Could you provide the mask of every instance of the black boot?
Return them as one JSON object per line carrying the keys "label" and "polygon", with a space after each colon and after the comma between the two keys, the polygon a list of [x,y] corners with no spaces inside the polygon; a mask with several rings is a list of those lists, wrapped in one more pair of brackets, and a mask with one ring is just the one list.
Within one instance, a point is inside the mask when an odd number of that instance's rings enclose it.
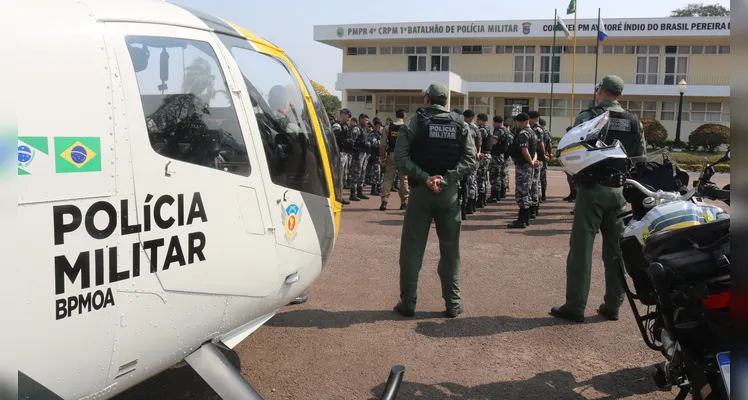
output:
{"label": "black boot", "polygon": [[563,199],[564,200],[570,202],[571,202],[575,201],[577,193],[577,190],[575,189],[571,189],[571,191],[570,195]]}
{"label": "black boot", "polygon": [[363,191],[363,187],[359,187],[357,190],[357,197],[364,200],[370,199],[370,197],[364,194]]}
{"label": "black boot", "polygon": [[349,205],[350,203],[350,201],[344,198],[342,199],[341,200],[341,204],[345,205]]}
{"label": "black boot", "polygon": [[466,206],[462,206],[461,209],[461,220],[467,220]]}
{"label": "black boot", "polygon": [[525,229],[527,225],[526,226],[526,221],[527,209],[521,208],[520,207],[518,214],[517,220],[513,221],[512,223],[507,225],[508,230],[509,229]]}
{"label": "black boot", "polygon": [[501,199],[505,199],[507,196],[507,191],[504,189],[502,189],[500,193],[500,194],[499,198]]}
{"label": "black boot", "polygon": [[542,188],[541,202],[542,201],[544,202],[547,201],[546,194],[546,188]]}
{"label": "black boot", "polygon": [[352,201],[358,201],[362,200],[357,196],[357,191],[354,189],[350,189],[350,195],[349,200]]}
{"label": "black boot", "polygon": [[371,184],[371,187],[370,196],[378,196],[379,194],[377,193],[376,184]]}
{"label": "black boot", "polygon": [[535,219],[536,217],[536,212],[537,206],[531,206],[529,209],[528,215],[529,219]]}
{"label": "black boot", "polygon": [[474,199],[468,199],[467,203],[467,207],[466,214],[470,215],[475,213],[475,206],[476,200]]}
{"label": "black boot", "polygon": [[540,216],[539,215],[539,205],[536,205],[534,211],[535,218],[536,217]]}
{"label": "black boot", "polygon": [[382,201],[379,209],[381,211],[385,211],[387,207],[387,203],[386,201]]}
{"label": "black boot", "polygon": [[533,209],[531,206],[529,209],[525,209],[524,220],[526,227],[528,227],[530,226],[530,222],[533,210]]}
{"label": "black boot", "polygon": [[476,209],[481,209],[485,207],[484,204],[485,194],[482,194],[482,193],[478,195],[478,198],[476,202]]}
{"label": "black boot", "polygon": [[499,191],[493,188],[492,187],[490,196],[486,201],[486,203],[493,203],[498,202],[499,198]]}

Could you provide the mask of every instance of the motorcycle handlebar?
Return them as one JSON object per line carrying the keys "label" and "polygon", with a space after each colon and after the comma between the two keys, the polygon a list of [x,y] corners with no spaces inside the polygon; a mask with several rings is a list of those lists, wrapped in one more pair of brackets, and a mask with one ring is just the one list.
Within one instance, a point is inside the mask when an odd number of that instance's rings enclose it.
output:
{"label": "motorcycle handlebar", "polygon": [[690,198],[692,194],[690,192],[682,197],[679,193],[667,192],[660,190],[656,192],[651,191],[635,180],[630,179],[626,179],[626,183],[631,185],[635,187],[644,194],[657,200],[668,200],[672,201]]}

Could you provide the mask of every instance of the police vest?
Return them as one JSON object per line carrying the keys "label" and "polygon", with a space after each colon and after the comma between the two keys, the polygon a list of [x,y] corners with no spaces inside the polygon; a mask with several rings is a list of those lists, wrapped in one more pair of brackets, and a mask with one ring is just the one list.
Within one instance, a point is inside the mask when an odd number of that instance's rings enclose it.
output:
{"label": "police vest", "polygon": [[447,171],[456,168],[460,158],[463,138],[463,128],[461,116],[455,113],[450,113],[449,117],[436,117],[425,112],[417,115],[418,130],[410,146],[410,155],[412,161],[431,176],[443,174]]}
{"label": "police vest", "polygon": [[[639,121],[637,116],[628,110],[621,112],[608,110],[610,117],[606,136],[604,142],[608,145],[612,144],[614,140],[618,140],[626,152],[631,157],[631,152],[637,148],[639,140]],[[607,110],[602,107],[598,106],[587,109],[596,117],[602,114]]]}
{"label": "police vest", "polygon": [[527,163],[522,154],[519,144],[521,140],[521,136],[524,135],[527,139],[527,148],[531,159],[535,156],[537,147],[537,140],[535,132],[528,125],[515,135],[514,140],[510,148],[510,153],[511,157],[517,159],[519,163]]}
{"label": "police vest", "polygon": [[397,138],[399,129],[403,124],[399,124],[390,123],[389,127],[387,139],[387,152],[390,153],[394,152]]}
{"label": "police vest", "polygon": [[[541,142],[545,147],[545,132],[539,124],[537,124],[531,128],[536,137],[537,143],[535,147],[537,149],[538,159],[540,161],[545,161],[545,154],[541,150]],[[546,151],[550,151],[547,148]]]}
{"label": "police vest", "polygon": [[484,126],[479,126],[479,132],[481,133],[482,141],[481,148],[481,152],[485,154],[491,153],[492,145],[491,138],[492,140],[492,135],[488,129],[488,128]]}

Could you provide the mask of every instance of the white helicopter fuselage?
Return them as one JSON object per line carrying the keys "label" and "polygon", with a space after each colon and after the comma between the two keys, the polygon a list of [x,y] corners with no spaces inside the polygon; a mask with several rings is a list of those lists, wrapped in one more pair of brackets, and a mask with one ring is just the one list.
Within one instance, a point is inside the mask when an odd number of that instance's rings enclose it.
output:
{"label": "white helicopter fuselage", "polygon": [[341,209],[333,159],[338,156],[325,111],[308,81],[281,49],[227,22],[160,1],[30,0],[1,6],[0,29],[5,54],[14,54],[9,63],[0,63],[0,74],[15,81],[0,104],[6,112],[0,125],[18,133],[17,224],[4,227],[22,258],[19,265],[2,262],[3,351],[0,360],[0,399],[50,392],[63,399],[108,398],[178,363],[205,344],[215,342],[231,349],[317,280],[333,248]]}

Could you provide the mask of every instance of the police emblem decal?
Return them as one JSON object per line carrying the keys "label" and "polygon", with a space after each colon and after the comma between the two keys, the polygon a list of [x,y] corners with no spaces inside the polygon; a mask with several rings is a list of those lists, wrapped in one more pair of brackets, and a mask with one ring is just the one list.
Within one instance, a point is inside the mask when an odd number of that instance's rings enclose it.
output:
{"label": "police emblem decal", "polygon": [[524,22],[522,25],[523,30],[523,34],[528,35],[530,32],[531,23],[529,22]]}
{"label": "police emblem decal", "polygon": [[338,27],[336,33],[336,34],[338,37],[342,37],[344,35],[344,31],[342,27]]}
{"label": "police emblem decal", "polygon": [[297,204],[292,203],[282,210],[282,214],[286,237],[288,240],[292,240],[295,237],[298,230],[299,223],[301,222],[301,209]]}

